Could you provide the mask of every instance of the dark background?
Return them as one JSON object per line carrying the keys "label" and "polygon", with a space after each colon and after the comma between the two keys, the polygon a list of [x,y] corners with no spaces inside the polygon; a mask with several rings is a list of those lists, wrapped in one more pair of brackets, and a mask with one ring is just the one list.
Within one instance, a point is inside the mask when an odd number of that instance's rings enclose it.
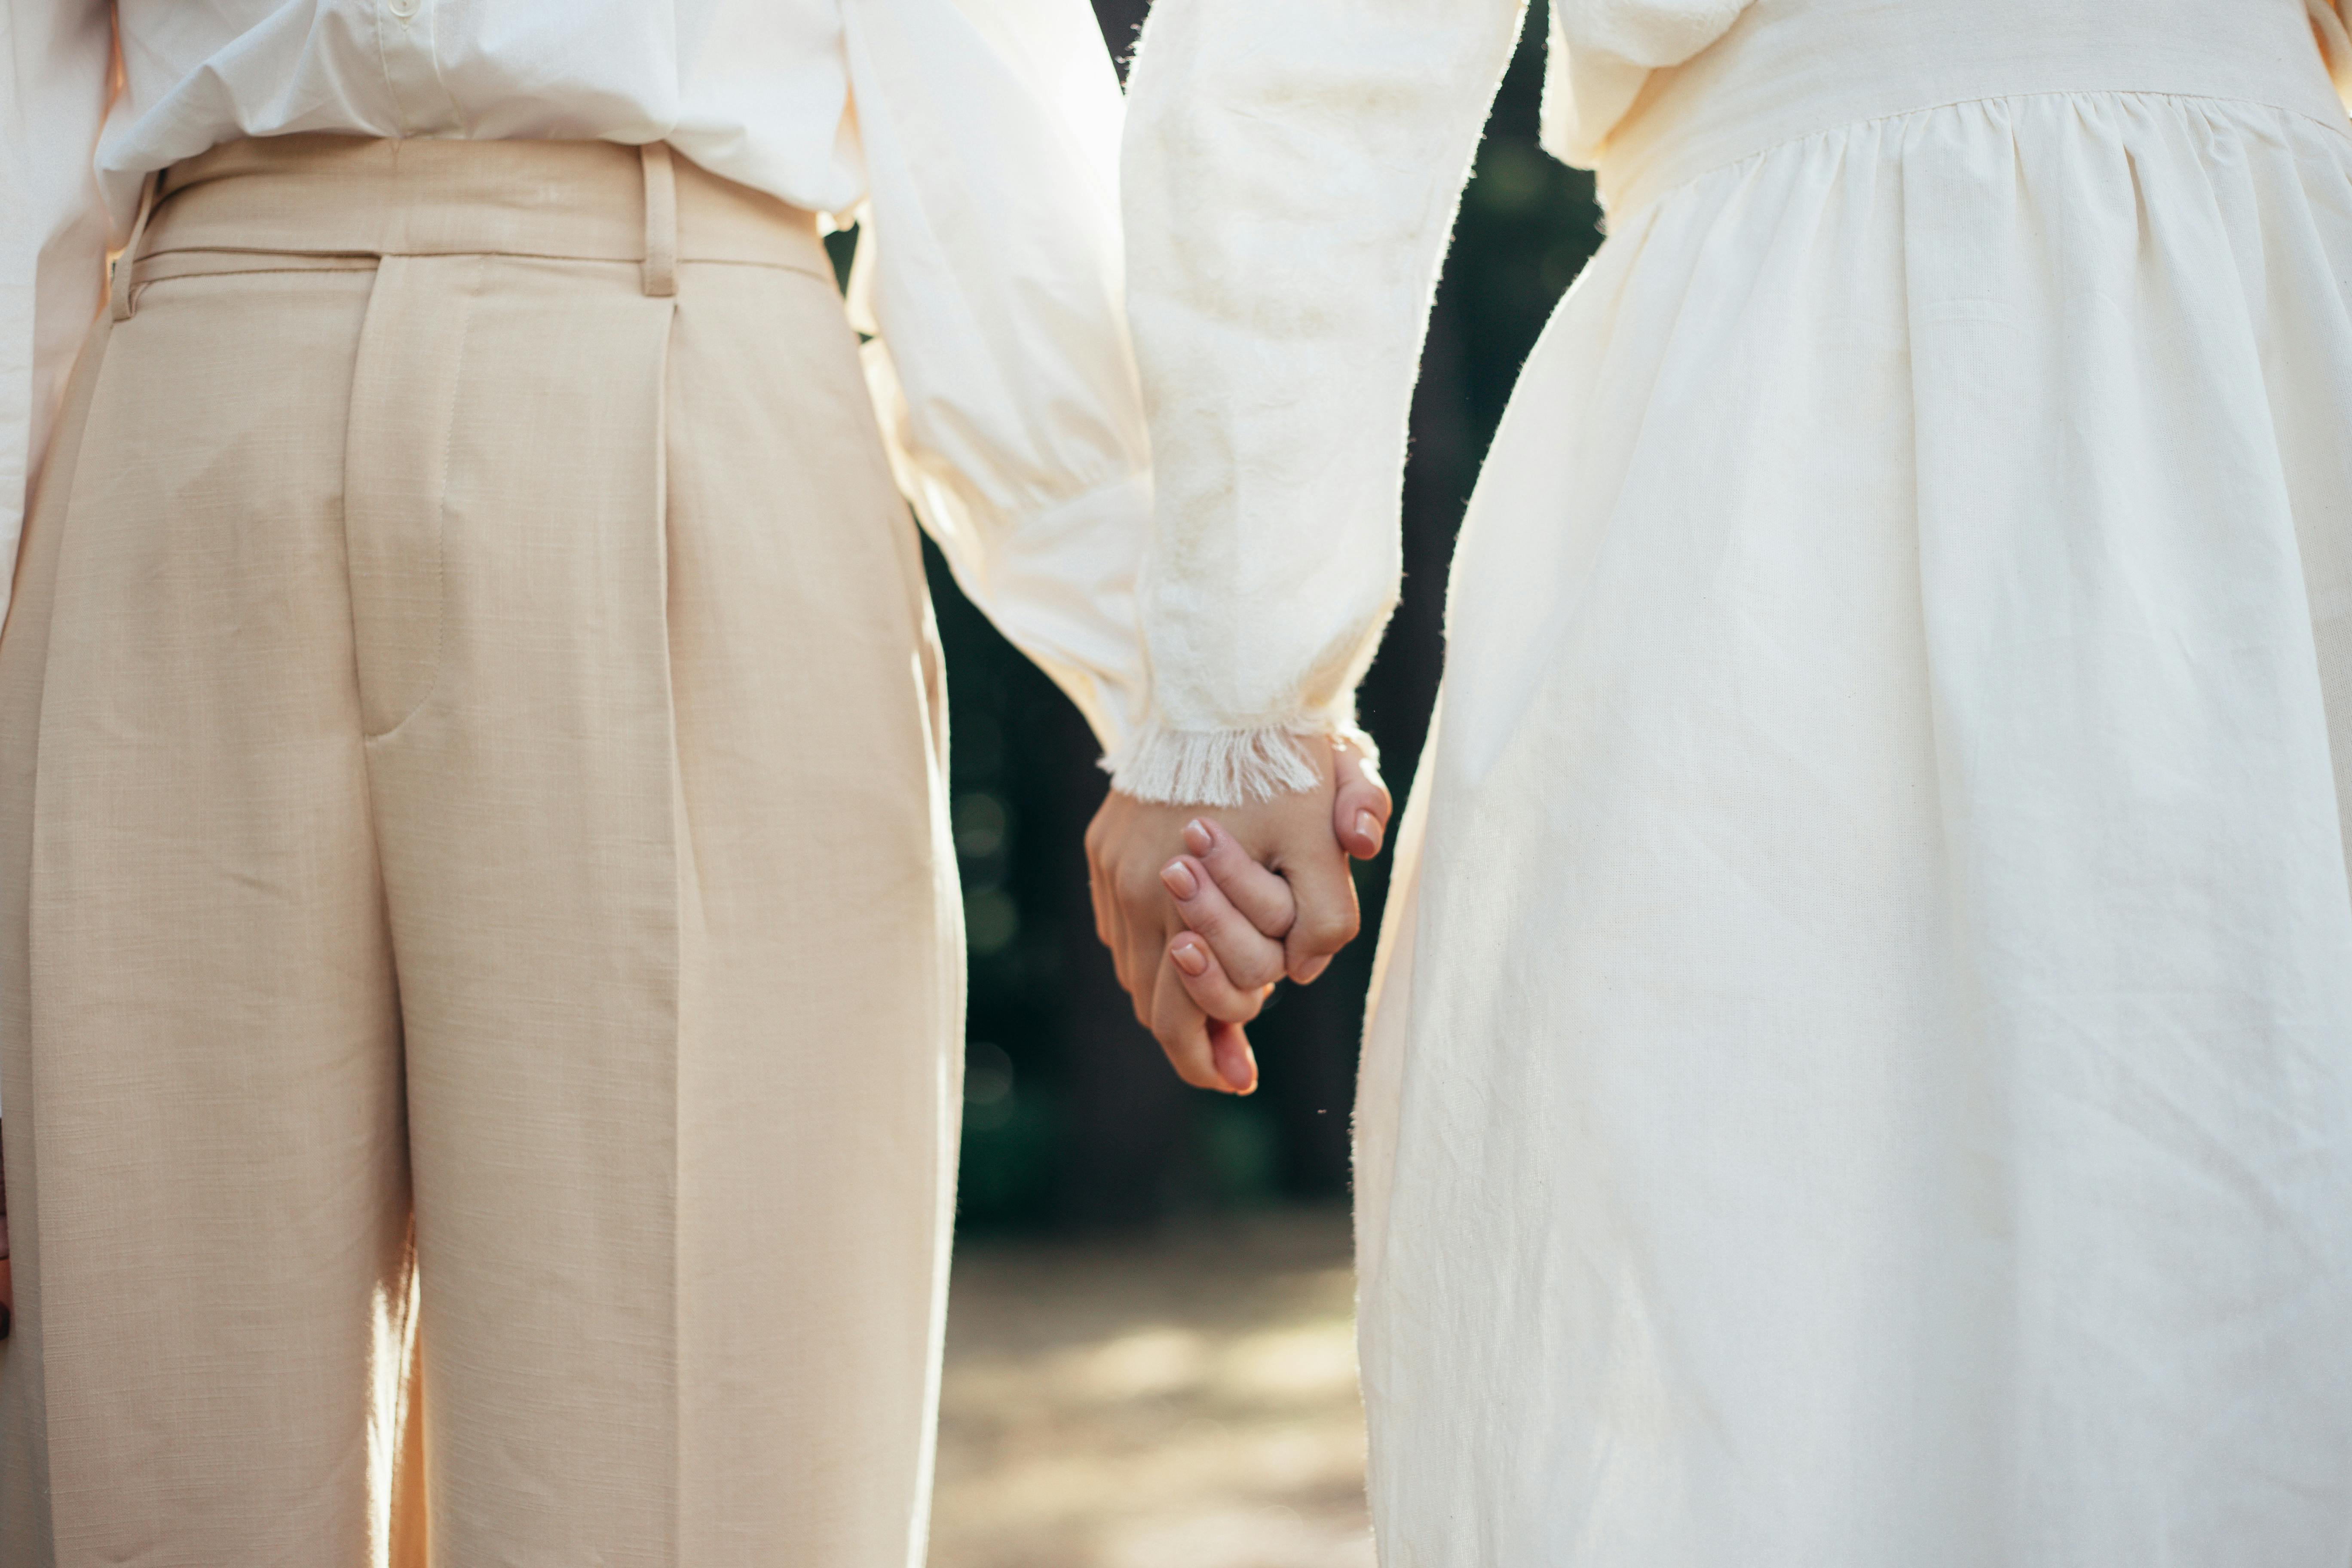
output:
{"label": "dark background", "polygon": [[[1134,1017],[1093,931],[1080,838],[1107,786],[1089,730],[1051,683],[1000,638],[929,552],[930,580],[950,667],[954,826],[965,889],[971,990],[960,1226],[966,1229],[1143,1226],[1180,1211],[1334,1196],[1347,1190],[1349,1122],[1364,992],[1389,874],[1386,857],[1359,870],[1366,933],[1311,989],[1285,989],[1252,1032],[1263,1068],[1261,1092],[1243,1101],[1184,1088]],[[1558,165],[1535,145],[1547,16],[1538,3],[1496,103],[1437,297],[1413,409],[1403,495],[1404,596],[1360,695],[1361,718],[1381,745],[1391,784],[1402,790],[1420,751],[1442,664],[1442,619],[1447,562],[1475,472],[1519,367],[1555,302],[1600,242],[1590,175]],[[1107,38],[1123,70],[1150,0],[1094,0]]]}

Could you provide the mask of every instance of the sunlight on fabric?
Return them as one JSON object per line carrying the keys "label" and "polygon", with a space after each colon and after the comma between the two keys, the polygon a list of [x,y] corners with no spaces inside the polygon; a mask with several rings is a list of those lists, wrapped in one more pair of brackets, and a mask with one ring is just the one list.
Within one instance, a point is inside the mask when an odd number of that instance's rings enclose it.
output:
{"label": "sunlight on fabric", "polygon": [[413,1268],[396,1285],[379,1286],[372,1301],[371,1392],[368,1426],[369,1521],[371,1563],[394,1562],[392,1539],[404,1446],[416,1415],[412,1406],[415,1389],[406,1374],[413,1362],[416,1297]]}

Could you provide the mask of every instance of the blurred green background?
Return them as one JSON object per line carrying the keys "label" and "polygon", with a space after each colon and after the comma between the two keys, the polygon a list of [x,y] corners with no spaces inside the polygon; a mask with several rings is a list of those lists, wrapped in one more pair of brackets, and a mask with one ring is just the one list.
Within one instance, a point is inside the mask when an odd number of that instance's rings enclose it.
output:
{"label": "blurred green background", "polygon": [[[1282,991],[1253,1034],[1262,1065],[1262,1091],[1245,1101],[1202,1094],[1181,1086],[1131,1013],[1093,931],[1080,838],[1106,788],[1087,728],[1051,683],[1001,639],[930,552],[930,578],[950,669],[954,829],[965,889],[971,988],[959,1227],[970,1231],[1144,1226],[1177,1213],[1339,1195],[1348,1184],[1348,1131],[1363,999],[1387,879],[1386,858],[1359,869],[1367,932],[1314,987]],[[1403,502],[1404,597],[1361,694],[1362,719],[1381,744],[1390,782],[1402,792],[1421,746],[1442,663],[1442,618],[1447,561],[1475,472],[1517,372],[1556,301],[1600,242],[1590,175],[1553,162],[1535,143],[1547,16],[1536,5],[1493,111],[1437,297],[1414,406]],[[1123,68],[1149,0],[1095,0],[1107,38]]]}

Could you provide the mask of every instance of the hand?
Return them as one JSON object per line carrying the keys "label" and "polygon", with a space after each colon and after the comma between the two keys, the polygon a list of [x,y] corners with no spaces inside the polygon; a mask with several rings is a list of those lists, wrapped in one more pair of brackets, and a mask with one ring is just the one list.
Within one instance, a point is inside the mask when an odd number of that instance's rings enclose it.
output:
{"label": "hand", "polygon": [[[1202,1006],[1217,1016],[1215,988],[1223,976],[1237,976],[1246,982],[1265,974],[1272,942],[1285,942],[1285,971],[1302,984],[1318,977],[1354,931],[1328,944],[1308,938],[1301,955],[1300,927],[1294,924],[1286,883],[1270,876],[1212,816],[1204,815],[1186,826],[1185,841],[1192,857],[1162,876],[1191,931],[1200,936],[1209,952],[1187,953],[1188,942],[1180,936],[1171,952],[1185,977],[1197,977],[1189,987]],[[1332,837],[1355,858],[1371,859],[1382,847],[1394,804],[1370,755],[1344,738],[1333,739],[1335,784]]]}
{"label": "hand", "polygon": [[1352,745],[1306,742],[1320,777],[1313,789],[1205,816],[1198,809],[1140,802],[1114,791],[1089,829],[1087,839],[1098,935],[1112,951],[1122,984],[1135,999],[1137,1016],[1158,1037],[1180,1077],[1197,1087],[1245,1095],[1256,1087],[1255,1064],[1241,1026],[1255,1016],[1274,981],[1287,973],[1303,984],[1318,975],[1360,925],[1345,855],[1378,853],[1391,805],[1368,760]]}

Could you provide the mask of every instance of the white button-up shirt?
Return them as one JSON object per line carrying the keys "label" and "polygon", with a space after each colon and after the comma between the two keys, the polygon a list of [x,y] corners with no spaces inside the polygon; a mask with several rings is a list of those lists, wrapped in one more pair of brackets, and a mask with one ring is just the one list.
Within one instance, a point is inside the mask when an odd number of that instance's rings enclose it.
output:
{"label": "white button-up shirt", "polygon": [[1124,323],[1117,175],[1122,106],[1114,73],[1087,0],[0,0],[0,569],[14,561],[21,518],[72,359],[102,297],[104,251],[126,235],[143,174],[228,140],[310,131],[395,138],[664,140],[708,170],[816,212],[863,220],[852,306],[866,331],[869,377],[898,478],[969,593],[1066,689],[1115,751],[1141,698],[1132,581],[1150,520],[1147,439]]}

